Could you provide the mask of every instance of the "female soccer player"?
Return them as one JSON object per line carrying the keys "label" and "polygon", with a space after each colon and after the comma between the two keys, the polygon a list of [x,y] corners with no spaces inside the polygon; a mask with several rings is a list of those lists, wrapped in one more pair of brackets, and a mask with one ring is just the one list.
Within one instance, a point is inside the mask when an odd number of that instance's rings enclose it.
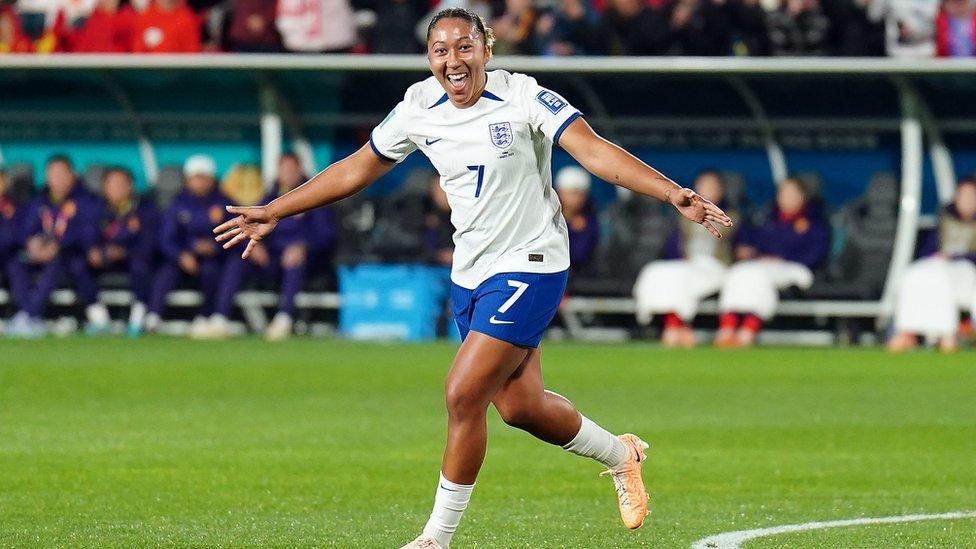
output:
{"label": "female soccer player", "polygon": [[368,145],[324,170],[303,185],[264,206],[227,208],[237,217],[213,229],[226,249],[248,239],[243,258],[285,217],[340,200],[366,187],[419,147],[437,168],[452,210],[456,246],[452,272],[453,312],[463,340],[446,380],[448,436],[432,513],[422,533],[407,548],[447,548],[467,504],[486,452],[488,404],[494,404],[504,421],[554,445],[604,463],[615,484],[622,520],[629,529],[641,526],[647,513],[647,496],[640,474],[647,444],[631,433],[617,437],[581,415],[566,398],[543,389],[539,343],[562,298],[569,265],[567,230],[551,181],[551,146],[558,143],[591,173],[607,181],[668,202],[718,238],[722,236],[714,224],[730,227],[732,222],[718,207],[674,182],[615,145],[599,137],[566,100],[525,75],[485,70],[492,54],[493,36],[481,18],[465,9],[452,8],[437,13],[428,27],[428,59],[433,76],[408,88],[404,98],[372,133]]}

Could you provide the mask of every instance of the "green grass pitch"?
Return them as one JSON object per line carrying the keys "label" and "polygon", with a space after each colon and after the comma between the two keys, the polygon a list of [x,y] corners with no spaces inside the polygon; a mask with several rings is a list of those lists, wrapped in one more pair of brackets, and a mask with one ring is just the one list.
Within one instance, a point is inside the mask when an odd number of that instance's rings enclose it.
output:
{"label": "green grass pitch", "polygon": [[[382,345],[303,339],[275,345],[254,339],[206,344],[162,337],[136,340],[71,338],[26,342],[0,341],[0,546],[53,547],[236,546],[395,548],[413,538],[425,522],[433,497],[445,433],[442,381],[455,349],[452,344]],[[612,345],[546,344],[543,361],[547,386],[570,397],[585,414],[615,432],[634,431],[652,443],[645,475],[652,497],[652,513],[643,529],[630,533],[619,524],[611,481],[598,477],[601,467],[505,426],[492,411],[487,461],[453,548],[688,547],[695,540],[721,532],[814,521],[976,509],[976,355],[968,351],[947,357],[926,351],[896,357],[877,350],[760,349],[726,353],[705,349],[679,353],[641,344]],[[976,547],[976,519],[843,528],[782,535],[748,542],[744,547]]]}

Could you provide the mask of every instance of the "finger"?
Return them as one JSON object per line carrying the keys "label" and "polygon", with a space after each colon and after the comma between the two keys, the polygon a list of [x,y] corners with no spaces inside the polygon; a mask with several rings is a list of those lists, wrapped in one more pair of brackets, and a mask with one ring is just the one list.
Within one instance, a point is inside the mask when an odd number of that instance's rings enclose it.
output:
{"label": "finger", "polygon": [[226,211],[232,214],[245,216],[250,211],[256,208],[253,206],[226,206]]}
{"label": "finger", "polygon": [[242,232],[236,235],[229,241],[223,244],[223,249],[227,249],[231,248],[248,238],[247,234]]}
{"label": "finger", "polygon": [[721,239],[722,235],[711,223],[707,221],[703,221],[701,224],[716,238]]}
{"label": "finger", "polygon": [[239,226],[244,220],[244,216],[238,216],[219,225],[213,229],[213,234],[218,234],[224,232],[233,227]]}
{"label": "finger", "polygon": [[243,228],[238,226],[231,229],[223,233],[222,233],[215,237],[215,241],[220,242],[229,238],[235,235],[243,230]]}
{"label": "finger", "polygon": [[246,247],[241,256],[243,259],[247,259],[256,245],[258,241],[253,239],[251,239],[248,243]]}
{"label": "finger", "polygon": [[720,208],[709,202],[705,204],[706,213],[713,216],[717,218],[717,222],[728,227],[732,227],[732,222],[730,217]]}

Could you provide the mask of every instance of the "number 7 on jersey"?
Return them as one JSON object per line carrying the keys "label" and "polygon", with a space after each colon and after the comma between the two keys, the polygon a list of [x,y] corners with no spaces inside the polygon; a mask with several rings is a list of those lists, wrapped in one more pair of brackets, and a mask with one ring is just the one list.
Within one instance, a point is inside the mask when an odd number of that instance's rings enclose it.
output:
{"label": "number 7 on jersey", "polygon": [[475,198],[481,197],[480,196],[484,179],[485,167],[484,165],[476,165],[472,166],[466,166],[469,170],[477,172],[477,183],[476,187]]}

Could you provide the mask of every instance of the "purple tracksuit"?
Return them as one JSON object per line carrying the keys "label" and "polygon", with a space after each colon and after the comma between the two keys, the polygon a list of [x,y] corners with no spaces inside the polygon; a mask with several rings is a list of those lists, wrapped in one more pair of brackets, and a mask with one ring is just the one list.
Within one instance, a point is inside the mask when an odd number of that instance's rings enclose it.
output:
{"label": "purple tracksuit", "polygon": [[588,263],[596,248],[599,241],[599,226],[594,206],[588,199],[581,213],[586,219],[586,226],[581,230],[575,230],[568,218],[567,220],[569,247],[572,270],[576,272]]}
{"label": "purple tracksuit", "polygon": [[[267,266],[261,267],[249,261],[234,257],[229,258],[222,277],[216,304],[216,312],[228,317],[233,307],[233,298],[245,279],[255,275],[273,280],[281,279],[281,291],[279,310],[293,317],[295,316],[295,297],[305,286],[308,260],[299,266],[284,269],[281,265],[281,257],[285,249],[294,244],[302,244],[306,246],[307,257],[317,253],[316,246],[319,241],[326,240],[331,244],[334,240],[335,229],[331,219],[331,213],[324,215],[325,208],[286,218],[280,221],[273,232],[263,242],[269,254],[269,262]],[[263,198],[262,203],[266,204],[280,195],[273,192]]]}
{"label": "purple tracksuit", "polygon": [[7,196],[0,196],[0,264],[6,274],[11,299],[18,308],[23,308],[29,291],[29,280],[26,270],[20,263],[18,256],[22,247],[22,227],[24,208],[12,198]]}
{"label": "purple tracksuit", "polygon": [[[47,189],[29,203],[24,213],[20,240],[22,244],[37,236],[57,243],[59,248],[56,257],[44,264],[30,264],[25,256],[20,260],[10,261],[8,273],[14,293],[20,295],[20,308],[34,318],[42,316],[52,292],[69,274],[79,300],[86,305],[94,303],[97,297],[97,287],[87,262],[86,252],[98,240],[94,222],[98,206],[95,199],[77,183],[74,188],[64,200],[56,203],[52,200]],[[35,286],[31,290],[30,277],[32,270],[39,273]]]}
{"label": "purple tracksuit", "polygon": [[136,300],[142,303],[148,303],[152,276],[152,263],[156,247],[156,234],[160,217],[155,208],[147,199],[132,203],[125,211],[115,211],[105,201],[101,203],[98,217],[99,241],[97,245],[101,248],[104,256],[109,246],[118,246],[124,249],[126,253],[125,258],[115,263],[105,264],[105,270],[124,272],[129,275],[131,287]]}
{"label": "purple tracksuit", "polygon": [[[205,316],[212,314],[214,309],[214,297],[217,292],[224,261],[227,255],[214,240],[212,228],[229,218],[225,208],[230,201],[216,189],[205,196],[198,197],[185,190],[177,195],[161,217],[158,246],[165,261],[153,280],[149,299],[148,308],[151,313],[162,314],[167,294],[176,286],[180,279],[189,277],[198,278],[204,301],[200,313]],[[197,259],[199,270],[194,276],[183,272],[179,264],[179,257],[184,252],[189,252]],[[200,255],[194,249],[195,243],[205,241],[215,244],[213,255]]]}
{"label": "purple tracksuit", "polygon": [[810,270],[815,270],[827,260],[830,243],[830,231],[825,219],[809,206],[797,215],[791,217],[783,216],[776,208],[763,223],[744,231],[739,242],[756,248],[760,256],[772,256],[806,265]]}

